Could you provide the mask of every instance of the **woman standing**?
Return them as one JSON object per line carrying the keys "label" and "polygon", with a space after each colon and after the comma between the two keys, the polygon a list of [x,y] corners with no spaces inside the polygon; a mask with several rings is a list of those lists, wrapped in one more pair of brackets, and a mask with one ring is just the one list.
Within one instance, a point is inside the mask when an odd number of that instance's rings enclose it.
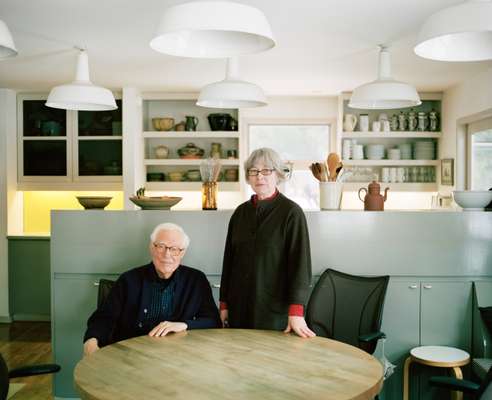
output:
{"label": "woman standing", "polygon": [[220,294],[220,314],[223,325],[235,328],[247,328],[292,331],[303,338],[316,336],[307,326],[303,316],[311,281],[311,266],[309,238],[306,220],[301,208],[278,191],[277,185],[285,176],[281,160],[276,152],[268,148],[260,148],[251,154],[245,164],[245,171],[248,183],[256,194],[236,209],[230,220],[224,255]]}

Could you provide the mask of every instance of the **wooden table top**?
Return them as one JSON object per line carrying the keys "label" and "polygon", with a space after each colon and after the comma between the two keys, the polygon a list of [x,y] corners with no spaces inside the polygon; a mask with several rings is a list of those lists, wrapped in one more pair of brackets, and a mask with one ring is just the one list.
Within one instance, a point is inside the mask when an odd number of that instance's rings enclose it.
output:
{"label": "wooden table top", "polygon": [[248,399],[372,399],[381,390],[383,370],[378,360],[358,348],[326,338],[303,339],[293,335],[275,331],[231,329],[191,330],[159,338],[143,336],[124,341],[102,348],[79,362],[74,370],[75,385],[83,399],[111,400],[116,399],[212,399],[216,400],[229,399],[239,400]]}

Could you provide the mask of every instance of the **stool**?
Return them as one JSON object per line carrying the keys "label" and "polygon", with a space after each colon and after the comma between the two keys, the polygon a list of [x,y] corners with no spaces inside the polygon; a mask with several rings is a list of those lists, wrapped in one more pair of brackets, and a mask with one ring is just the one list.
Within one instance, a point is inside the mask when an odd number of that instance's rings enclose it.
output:
{"label": "stool", "polygon": [[[469,363],[470,357],[468,353],[462,350],[456,348],[444,346],[422,346],[411,349],[410,355],[405,361],[404,366],[403,389],[403,400],[409,400],[409,372],[411,363],[416,362],[425,365],[434,367],[451,368],[456,378],[461,380],[463,377],[462,372],[460,367]],[[462,400],[462,393],[454,391],[452,395],[455,400]]]}

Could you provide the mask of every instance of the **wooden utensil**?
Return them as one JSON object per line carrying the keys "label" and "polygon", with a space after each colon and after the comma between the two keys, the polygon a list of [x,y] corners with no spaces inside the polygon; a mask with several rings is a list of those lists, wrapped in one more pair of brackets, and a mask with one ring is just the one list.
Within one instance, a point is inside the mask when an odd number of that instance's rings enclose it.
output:
{"label": "wooden utensil", "polygon": [[340,158],[338,154],[336,153],[331,153],[328,155],[327,162],[329,172],[329,176],[331,181],[335,181],[336,179],[336,169],[340,163]]}
{"label": "wooden utensil", "polygon": [[317,165],[316,164],[318,163],[312,163],[310,166],[311,171],[314,177],[320,181],[322,181],[322,178],[319,170]]}

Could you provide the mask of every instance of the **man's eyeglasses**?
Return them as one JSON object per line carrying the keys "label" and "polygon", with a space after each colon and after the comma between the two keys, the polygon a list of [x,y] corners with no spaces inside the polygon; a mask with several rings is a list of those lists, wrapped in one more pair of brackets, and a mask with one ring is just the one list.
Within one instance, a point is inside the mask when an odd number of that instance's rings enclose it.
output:
{"label": "man's eyeglasses", "polygon": [[250,169],[247,171],[247,175],[250,176],[258,176],[261,172],[261,175],[266,176],[271,175],[274,170],[275,169],[270,169],[264,168],[266,169],[257,170],[259,169]]}
{"label": "man's eyeglasses", "polygon": [[169,247],[162,243],[161,242],[157,243],[154,242],[153,245],[156,250],[162,252],[169,251],[170,255],[174,257],[179,256],[184,249],[182,249],[178,247],[172,246],[174,247]]}

